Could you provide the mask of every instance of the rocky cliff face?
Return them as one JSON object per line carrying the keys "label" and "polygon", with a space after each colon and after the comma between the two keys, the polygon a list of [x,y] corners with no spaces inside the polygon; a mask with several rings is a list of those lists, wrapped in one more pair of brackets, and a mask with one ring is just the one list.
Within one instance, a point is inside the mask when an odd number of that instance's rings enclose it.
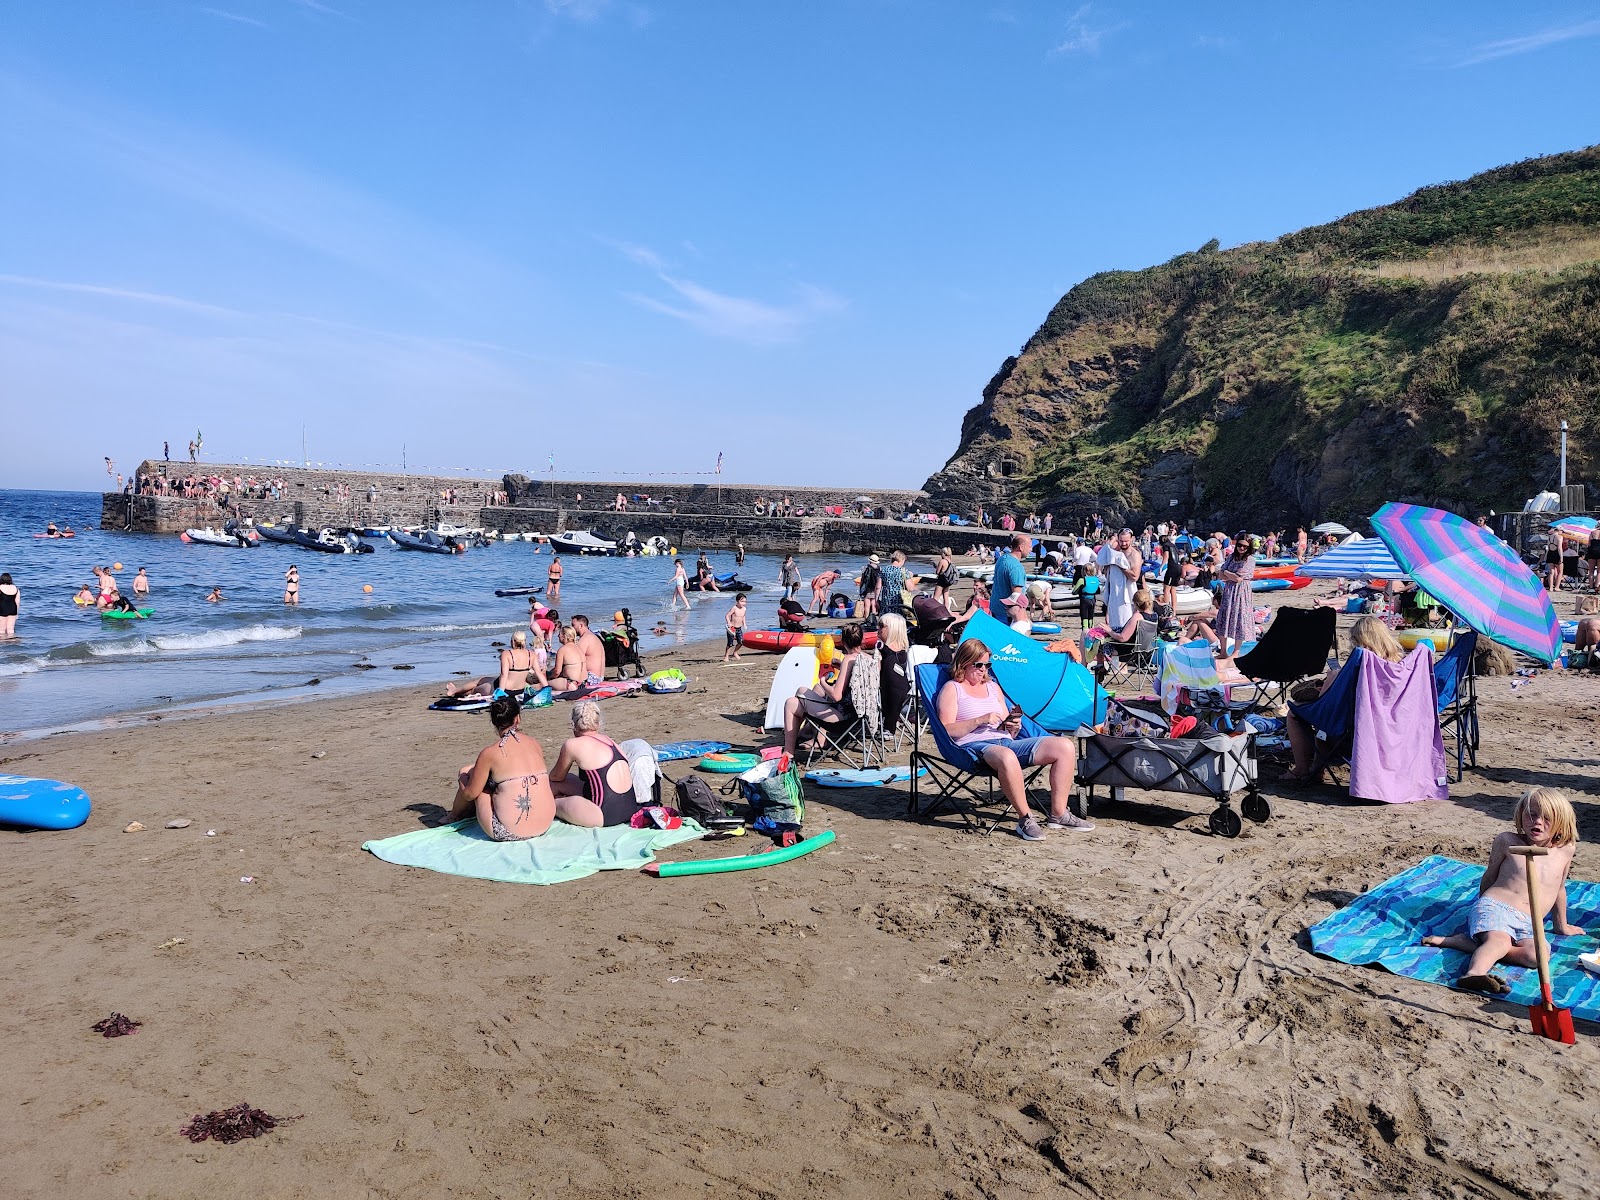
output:
{"label": "rocky cliff face", "polygon": [[1270,242],[1220,251],[1214,243],[1155,268],[1093,276],[1064,296],[1018,355],[1007,359],[964,420],[957,453],[924,487],[953,511],[1050,509],[1069,522],[1095,509],[1117,520],[1177,518],[1200,525],[1274,527],[1327,518],[1363,518],[1386,500],[1402,499],[1472,512],[1520,507],[1523,498],[1556,482],[1560,420],[1570,423],[1569,480],[1590,483],[1600,462],[1600,147],[1506,167]]}

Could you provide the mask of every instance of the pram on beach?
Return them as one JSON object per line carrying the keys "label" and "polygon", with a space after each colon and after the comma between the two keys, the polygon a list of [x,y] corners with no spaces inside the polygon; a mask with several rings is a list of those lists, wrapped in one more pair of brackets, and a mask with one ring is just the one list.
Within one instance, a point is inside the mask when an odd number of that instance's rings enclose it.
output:
{"label": "pram on beach", "polygon": [[620,620],[618,628],[611,631],[595,631],[604,648],[606,669],[616,669],[618,679],[628,679],[630,668],[634,677],[642,678],[646,674],[639,651],[639,633],[633,622],[630,609],[624,608],[619,611]]}

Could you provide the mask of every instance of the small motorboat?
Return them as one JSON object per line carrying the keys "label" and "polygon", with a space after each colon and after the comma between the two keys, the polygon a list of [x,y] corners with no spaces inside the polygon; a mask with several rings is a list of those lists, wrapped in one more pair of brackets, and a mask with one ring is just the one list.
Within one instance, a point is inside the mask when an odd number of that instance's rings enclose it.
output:
{"label": "small motorboat", "polygon": [[395,529],[391,529],[388,536],[398,549],[403,550],[445,554],[464,554],[467,549],[466,545],[449,536],[442,536],[434,530],[422,530],[416,533],[409,533]]}
{"label": "small motorboat", "polygon": [[327,528],[314,531],[266,525],[257,525],[256,532],[259,536],[273,542],[297,546],[309,550],[326,553],[350,554],[371,553],[374,548],[351,533],[342,534]]}
{"label": "small motorboat", "polygon": [[237,526],[231,524],[219,531],[210,527],[185,529],[179,536],[181,540],[187,543],[228,548],[258,548],[259,540]]}
{"label": "small motorboat", "polygon": [[557,553],[563,552],[584,555],[614,555],[617,551],[617,543],[599,538],[587,531],[567,531],[550,536],[550,543]]}

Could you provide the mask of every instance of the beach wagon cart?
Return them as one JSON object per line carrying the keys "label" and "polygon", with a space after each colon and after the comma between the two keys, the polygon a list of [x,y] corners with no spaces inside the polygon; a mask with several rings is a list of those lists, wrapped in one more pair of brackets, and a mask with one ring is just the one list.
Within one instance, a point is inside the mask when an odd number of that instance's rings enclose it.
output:
{"label": "beach wagon cart", "polygon": [[1270,818],[1270,807],[1257,788],[1257,766],[1251,732],[1228,735],[1209,731],[1197,737],[1173,738],[1149,736],[1123,737],[1092,733],[1080,738],[1078,783],[1087,789],[1087,803],[1092,806],[1097,788],[1109,788],[1113,801],[1121,801],[1125,790],[1162,791],[1211,797],[1217,804],[1208,821],[1212,833],[1232,839],[1243,829],[1240,815],[1231,804],[1236,793],[1243,793],[1242,814],[1259,823]]}

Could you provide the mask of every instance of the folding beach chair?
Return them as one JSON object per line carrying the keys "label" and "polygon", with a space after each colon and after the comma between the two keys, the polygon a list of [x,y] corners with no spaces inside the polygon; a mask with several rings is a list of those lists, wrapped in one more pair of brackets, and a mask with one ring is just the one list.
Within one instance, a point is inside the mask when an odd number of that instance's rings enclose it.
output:
{"label": "folding beach chair", "polygon": [[1253,649],[1235,659],[1237,668],[1255,687],[1254,708],[1279,709],[1286,703],[1289,690],[1296,683],[1324,672],[1335,643],[1337,612],[1332,607],[1280,609]]}
{"label": "folding beach chair", "polygon": [[1476,754],[1480,743],[1476,688],[1475,655],[1479,635],[1474,631],[1465,630],[1460,632],[1450,650],[1434,663],[1434,676],[1439,699],[1439,722],[1447,753],[1454,756],[1455,764],[1454,781],[1462,780],[1466,764],[1477,769]]}
{"label": "folding beach chair", "polygon": [[[1310,724],[1315,731],[1316,746],[1311,769],[1313,775],[1349,763],[1354,749],[1358,692],[1365,650],[1357,647],[1351,653],[1326,691],[1317,699],[1304,705],[1290,704],[1290,712]],[[1476,734],[1476,709],[1461,697],[1457,662],[1453,660],[1447,664],[1442,660],[1432,666],[1434,690],[1438,693],[1441,676],[1451,677],[1455,693],[1450,702],[1453,713],[1450,719],[1457,727],[1457,736],[1465,739],[1465,745],[1458,743],[1457,753],[1464,757],[1474,752],[1471,748]],[[1382,664],[1383,669],[1396,672],[1404,671],[1404,664]],[[1442,697],[1438,709],[1441,735],[1444,727]],[[1415,753],[1425,753],[1419,729]],[[1467,650],[1466,659],[1470,665],[1471,653]]]}
{"label": "folding beach chair", "polygon": [[1138,623],[1133,641],[1129,643],[1110,641],[1101,644],[1101,648],[1115,653],[1115,662],[1095,671],[1097,682],[1108,691],[1123,684],[1140,685],[1147,689],[1154,688],[1156,646],[1160,624],[1153,619],[1141,619]]}
{"label": "folding beach chair", "polygon": [[818,760],[836,760],[848,768],[866,769],[882,752],[882,742],[879,662],[876,655],[862,653],[857,656],[851,675],[847,696],[848,715],[841,721],[829,722],[804,714],[800,723],[803,737],[808,726],[819,734],[817,741],[807,753],[804,769],[810,770]]}
{"label": "folding beach chair", "polygon": [[[996,790],[994,773],[973,750],[958,745],[938,720],[937,695],[949,678],[948,668],[932,663],[914,667],[917,734],[910,757],[910,789],[909,812],[927,822],[946,810],[958,815],[966,827],[991,833],[1012,815],[1012,808]],[[1019,737],[1043,736],[1048,732],[1024,716]],[[1025,791],[1031,790],[1032,782],[1046,769],[1043,765],[1023,768]],[[922,749],[922,733],[930,735],[934,749],[930,752]],[[980,816],[998,806],[998,813],[986,825]],[[923,768],[927,771],[925,782],[918,780]],[[1042,811],[1050,811],[1047,796]]]}

